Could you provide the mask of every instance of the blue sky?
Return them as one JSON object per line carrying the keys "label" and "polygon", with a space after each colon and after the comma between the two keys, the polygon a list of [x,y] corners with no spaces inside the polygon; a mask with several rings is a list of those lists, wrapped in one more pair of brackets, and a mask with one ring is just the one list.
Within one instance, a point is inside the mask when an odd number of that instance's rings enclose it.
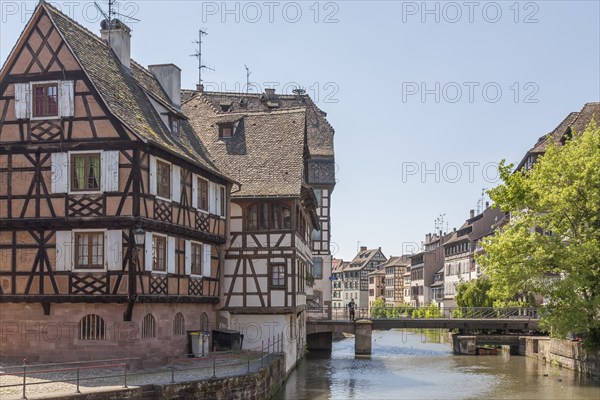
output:
{"label": "blue sky", "polygon": [[[182,68],[183,87],[193,88],[197,82],[197,60],[191,56],[200,27],[208,32],[203,45],[204,63],[216,71],[205,71],[203,78],[208,89],[235,90],[246,84],[245,65],[252,71],[250,79],[261,87],[275,86],[278,93],[301,85],[317,101],[336,130],[335,140],[338,183],[333,195],[332,226],[335,257],[353,258],[358,244],[381,248],[386,255],[399,255],[423,241],[425,233],[434,231],[436,218],[442,213],[449,229],[460,226],[481,196],[482,189],[497,185],[496,164],[503,158],[517,163],[538,138],[552,130],[570,111],[578,111],[587,102],[600,100],[600,6],[598,1],[395,2],[391,1],[296,2],[120,1],[117,10],[142,21],[123,19],[133,30],[132,57],[144,65],[172,62]],[[0,6],[0,59],[3,63],[37,2],[1,1]],[[100,17],[91,2],[52,2],[93,32],[98,33]]]}

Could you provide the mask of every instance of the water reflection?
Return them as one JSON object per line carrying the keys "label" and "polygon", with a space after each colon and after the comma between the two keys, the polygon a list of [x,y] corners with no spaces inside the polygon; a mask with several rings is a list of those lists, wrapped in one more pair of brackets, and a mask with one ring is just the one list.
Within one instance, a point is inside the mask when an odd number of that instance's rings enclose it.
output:
{"label": "water reflection", "polygon": [[513,356],[452,356],[450,344],[439,342],[445,337],[438,331],[410,331],[392,330],[374,332],[373,343],[373,355],[369,358],[355,358],[354,353],[354,339],[347,339],[335,342],[332,353],[311,352],[291,376],[283,389],[276,395],[275,399],[410,399],[432,398],[438,399],[480,399],[484,398],[503,399],[600,399],[600,383],[581,377],[571,371],[554,368],[530,358]]}

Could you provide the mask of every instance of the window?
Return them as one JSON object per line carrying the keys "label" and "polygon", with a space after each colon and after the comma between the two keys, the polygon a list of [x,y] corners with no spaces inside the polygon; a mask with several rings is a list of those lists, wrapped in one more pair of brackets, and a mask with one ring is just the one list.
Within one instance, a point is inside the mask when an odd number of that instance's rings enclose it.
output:
{"label": "window", "polygon": [[104,269],[104,232],[75,232],[75,237],[74,241],[75,245],[75,260],[77,269]]}
{"label": "window", "polygon": [[285,287],[285,265],[280,264],[278,265],[272,265],[271,270],[271,286],[278,287]]}
{"label": "window", "polygon": [[166,271],[166,252],[167,242],[166,237],[153,235],[152,240],[152,252],[153,260],[152,269],[156,271]]}
{"label": "window", "polygon": [[219,137],[222,138],[230,138],[233,136],[234,128],[233,124],[223,124],[219,125]]}
{"label": "window", "polygon": [[315,279],[322,279],[323,275],[323,262],[322,258],[318,257],[314,257],[313,260],[313,264],[312,275],[313,275]]}
{"label": "window", "polygon": [[191,273],[197,275],[202,275],[202,258],[203,260],[202,244],[196,243],[191,243]]}
{"label": "window", "polygon": [[184,335],[185,331],[185,326],[184,317],[181,313],[177,313],[175,316],[173,326],[173,334],[176,335]]}
{"label": "window", "polygon": [[157,180],[157,195],[162,197],[169,198],[171,197],[171,180],[170,165],[164,162],[157,160],[156,164],[157,174],[156,172]]}
{"label": "window", "polygon": [[71,190],[76,191],[83,191],[100,190],[100,154],[96,153],[97,154],[73,154],[71,157],[72,172],[71,185]]}
{"label": "window", "polygon": [[142,339],[150,338],[154,338],[156,335],[156,325],[154,317],[150,314],[146,314],[143,320],[142,325],[141,333]]}
{"label": "window", "polygon": [[315,241],[320,241],[322,237],[322,231],[314,229],[313,228],[311,235],[312,240]]}
{"label": "window", "polygon": [[79,340],[106,340],[106,325],[104,320],[99,316],[95,314],[90,314],[85,316],[80,320],[79,325]]}
{"label": "window", "polygon": [[257,203],[259,204],[254,204],[247,208],[246,217],[246,226],[248,230],[266,230],[271,229],[275,230],[286,229],[291,229],[291,212],[290,208],[282,204],[277,203],[273,204],[269,203]]}
{"label": "window", "polygon": [[54,83],[48,84],[36,84],[32,86],[33,96],[33,117],[54,117],[58,116],[58,84]]}
{"label": "window", "polygon": [[198,178],[198,208],[208,211],[208,191],[209,193],[208,185],[208,181],[204,179],[200,178]]}
{"label": "window", "polygon": [[179,139],[180,135],[180,121],[178,118],[172,117],[171,120],[171,132],[174,137],[178,139]]}

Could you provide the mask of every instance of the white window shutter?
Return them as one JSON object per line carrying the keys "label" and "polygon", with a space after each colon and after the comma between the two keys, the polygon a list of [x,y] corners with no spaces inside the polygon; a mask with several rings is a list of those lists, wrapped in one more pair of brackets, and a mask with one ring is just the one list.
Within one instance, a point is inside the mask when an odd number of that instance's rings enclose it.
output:
{"label": "white window shutter", "polygon": [[68,271],[72,269],[72,255],[73,251],[72,236],[72,231],[56,231],[56,256],[55,271]]}
{"label": "white window shutter", "polygon": [[119,187],[119,151],[103,151],[101,154],[101,191],[106,192],[113,192],[118,191]]}
{"label": "white window shutter", "polygon": [[170,273],[176,273],[176,238],[174,237],[170,237],[170,235],[167,239],[167,272]]}
{"label": "white window shutter", "polygon": [[59,115],[62,117],[70,117],[74,115],[74,81],[61,81],[59,87],[60,85],[59,102]]}
{"label": "white window shutter", "polygon": [[25,119],[29,118],[30,100],[30,85],[27,83],[18,83],[14,84],[15,98],[15,115],[17,119]]}
{"label": "white window shutter", "polygon": [[191,203],[193,208],[198,208],[198,177],[194,174],[192,174],[192,201]]}
{"label": "white window shutter", "polygon": [[69,178],[68,167],[68,153],[64,152],[65,153],[52,153],[51,160],[51,189],[52,193],[66,193],[68,190],[68,182]]}
{"label": "white window shutter", "polygon": [[109,270],[118,271],[122,270],[123,261],[122,256],[122,230],[108,230],[105,235],[106,261],[107,269]]}
{"label": "white window shutter", "polygon": [[157,180],[156,182],[157,176],[156,178],[157,172],[157,167],[156,158],[150,154],[149,159],[149,186],[148,186],[150,194],[155,195],[157,194]]}
{"label": "white window shutter", "polygon": [[209,182],[209,213],[214,214],[216,214],[216,185],[214,182]]}
{"label": "white window shutter", "polygon": [[185,275],[190,275],[191,273],[191,265],[192,261],[191,254],[191,241],[186,239],[185,244]]}
{"label": "white window shutter", "polygon": [[178,166],[173,164],[171,169],[172,173],[172,200],[176,202],[181,202],[181,168]]}
{"label": "white window shutter", "polygon": [[206,277],[210,277],[211,275],[211,245],[209,244],[204,244],[204,253],[203,271],[202,275]]}
{"label": "white window shutter", "polygon": [[152,233],[146,231],[145,236],[145,251],[144,260],[145,270],[148,271],[152,271],[153,262],[152,237]]}

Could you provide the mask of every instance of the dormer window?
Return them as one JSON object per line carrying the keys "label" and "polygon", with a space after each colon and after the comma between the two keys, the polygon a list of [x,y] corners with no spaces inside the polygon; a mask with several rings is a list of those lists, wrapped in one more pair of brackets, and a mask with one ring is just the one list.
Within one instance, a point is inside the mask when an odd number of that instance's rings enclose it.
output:
{"label": "dormer window", "polygon": [[174,138],[179,139],[180,137],[180,119],[173,117],[171,117],[171,133]]}
{"label": "dormer window", "polygon": [[54,117],[58,116],[58,83],[47,83],[45,84],[32,84],[33,98],[33,117]]}
{"label": "dormer window", "polygon": [[231,122],[226,124],[220,124],[219,127],[219,137],[222,138],[231,138],[233,135],[234,130],[234,126]]}

